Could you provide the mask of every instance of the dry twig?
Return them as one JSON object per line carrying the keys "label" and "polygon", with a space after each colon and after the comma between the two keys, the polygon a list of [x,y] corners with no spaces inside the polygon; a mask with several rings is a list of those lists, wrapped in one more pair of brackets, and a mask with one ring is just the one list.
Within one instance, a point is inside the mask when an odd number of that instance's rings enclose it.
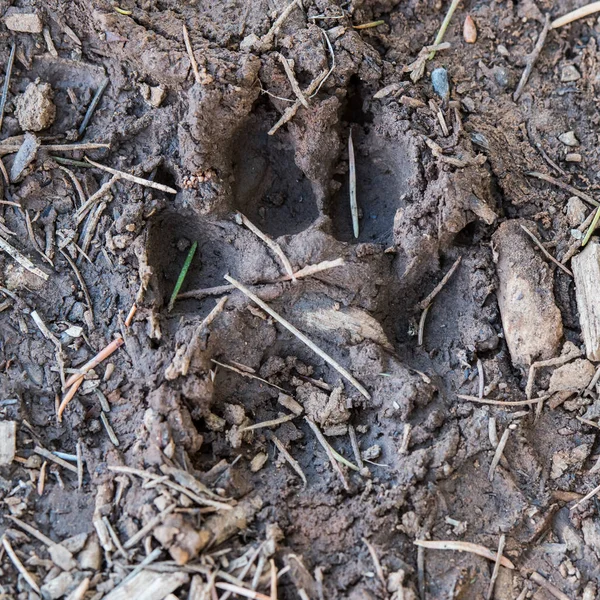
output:
{"label": "dry twig", "polygon": [[[452,541],[415,540],[414,544],[420,547],[437,550],[453,550],[472,553],[492,561],[496,561],[497,553],[492,551],[485,547],[478,544],[468,542]],[[502,556],[500,560],[500,564],[505,567],[511,569],[515,569],[514,564],[507,558]]]}
{"label": "dry twig", "polygon": [[498,577],[502,557],[506,539],[504,533],[500,537],[498,547],[495,564],[488,589],[486,600],[491,600],[493,596],[494,589],[497,577]]}
{"label": "dry twig", "polygon": [[308,484],[307,479],[302,469],[299,464],[291,455],[287,450],[283,444],[274,434],[270,433],[270,437],[273,442],[281,454],[290,465],[295,472],[296,472],[303,482],[305,488]]}
{"label": "dry twig", "polygon": [[193,50],[189,36],[188,30],[184,22],[182,26],[183,34],[184,41],[189,58],[196,82],[198,84],[202,84],[202,79],[199,71],[197,62],[195,58]]}
{"label": "dry twig", "polygon": [[49,276],[44,272],[33,264],[30,260],[10,244],[0,235],[0,249],[10,255],[13,259],[30,272],[46,281],[48,280]]}
{"label": "dry twig", "polygon": [[600,2],[596,1],[572,11],[554,20],[551,24],[551,29],[556,29],[582,18],[584,18],[600,11]]}
{"label": "dry twig", "polygon": [[538,584],[541,587],[545,589],[553,596],[558,600],[570,600],[570,598],[565,594],[548,581],[537,572],[533,572],[531,575],[531,580]]}
{"label": "dry twig", "polygon": [[573,273],[566,267],[553,257],[546,249],[543,245],[531,231],[525,226],[521,224],[520,226],[523,230],[532,240],[538,247],[547,258],[567,274],[573,277]]}
{"label": "dry twig", "polygon": [[499,463],[502,457],[512,426],[508,426],[504,431],[495,450],[495,453],[491,463],[488,475],[489,481],[493,482],[495,470]]}
{"label": "dry twig", "polygon": [[5,534],[2,538],[2,543],[9,558],[15,567],[23,577],[28,584],[37,594],[41,596],[41,590],[34,579],[21,562],[15,552]]}
{"label": "dry twig", "polygon": [[301,89],[297,81],[294,73],[288,61],[281,53],[277,52],[277,56],[284,69],[289,81],[293,91],[298,100],[305,108],[309,108],[308,102]]}
{"label": "dry twig", "polygon": [[541,52],[545,42],[545,40],[550,29],[550,22],[549,15],[546,14],[543,28],[537,40],[533,50],[527,57],[527,63],[516,90],[513,95],[513,99],[516,103],[519,99],[527,82],[535,64]]}

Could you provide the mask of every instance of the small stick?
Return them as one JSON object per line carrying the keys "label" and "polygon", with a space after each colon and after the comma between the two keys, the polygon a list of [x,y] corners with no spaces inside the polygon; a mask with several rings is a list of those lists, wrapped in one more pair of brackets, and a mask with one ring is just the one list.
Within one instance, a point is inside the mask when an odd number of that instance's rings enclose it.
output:
{"label": "small stick", "polygon": [[42,496],[44,491],[46,478],[46,471],[48,462],[44,461],[40,469],[37,487],[37,492],[39,496]]}
{"label": "small stick", "polygon": [[275,282],[282,281],[288,281],[295,278],[298,279],[310,276],[320,272],[344,265],[345,261],[342,257],[331,261],[325,261],[315,264],[308,265],[297,271],[292,275],[288,274],[280,278]]}
{"label": "small stick", "polygon": [[69,595],[66,600],[83,600],[89,588],[90,584],[90,578],[86,576],[79,584]]}
{"label": "small stick", "polygon": [[237,368],[237,367],[211,359],[211,362],[220,366],[224,368],[232,371],[244,377],[257,380],[278,390],[282,392],[287,394],[289,392],[287,390],[260,377]]}
{"label": "small stick", "polygon": [[282,455],[292,468],[296,472],[303,482],[305,488],[308,484],[307,479],[302,469],[299,464],[291,455],[287,450],[283,444],[274,434],[270,433],[270,437],[273,442]]}
{"label": "small stick", "polygon": [[275,253],[282,263],[288,275],[292,280],[296,280],[291,264],[278,243],[258,229],[246,216],[239,212],[238,215],[244,225],[258,237]]}
{"label": "small stick", "polygon": [[[442,24],[434,41],[433,45],[436,46],[442,43],[444,36],[453,15],[460,1],[461,0],[452,0]],[[435,57],[435,51],[432,51],[429,55],[428,59],[431,60]]]}
{"label": "small stick", "polygon": [[[256,559],[262,550],[265,542],[260,543],[249,558],[247,563],[239,574],[237,578],[243,581],[250,571]],[[232,593],[233,592],[229,591],[223,594],[219,600],[228,600]]]}
{"label": "small stick", "polygon": [[538,403],[543,402],[551,396],[543,396],[538,398],[534,398],[520,401],[507,401],[488,399],[484,398],[480,398],[476,396],[464,395],[458,394],[457,398],[468,401],[475,402],[488,405],[505,406],[525,406],[530,404],[534,404]]}
{"label": "small stick", "polygon": [[294,326],[286,320],[253,293],[245,286],[226,274],[225,279],[234,286],[287,329],[336,370],[360,392],[365,398],[370,399],[371,397],[368,391],[343,367],[331,357],[317,346]]}
{"label": "small stick", "polygon": [[33,264],[28,258],[7,242],[4,238],[0,236],[0,249],[8,254],[18,263],[27,270],[45,281],[47,281],[49,277],[47,274]]}
{"label": "small stick", "polygon": [[[6,72],[4,83],[2,91],[2,97],[0,101],[0,130],[1,130],[3,122],[5,107],[7,99],[14,60],[16,49],[16,45],[17,44],[13,43],[11,49],[10,55],[7,63]],[[37,591],[39,592],[39,588]]]}
{"label": "small stick", "polygon": [[144,186],[159,190],[168,193],[177,194],[177,190],[168,186],[135,176],[129,173],[117,170],[93,161],[86,156],[85,160],[94,166],[98,168],[114,175],[117,175],[124,179],[138,184]]}
{"label": "small stick", "polygon": [[338,462],[334,456],[330,445],[328,444],[323,435],[315,423],[306,416],[305,420],[308,424],[316,436],[319,442],[325,451],[335,472],[337,473],[340,478],[345,489],[349,492],[349,484]]}
{"label": "small stick", "polygon": [[115,447],[119,447],[120,445],[119,441],[112,427],[109,422],[105,412],[103,410],[100,414],[100,419],[106,431],[111,442]]}
{"label": "small stick", "polygon": [[[472,553],[492,561],[496,561],[497,553],[492,551],[485,547],[478,544],[468,542],[452,541],[415,540],[414,544],[420,547],[437,550],[454,550]],[[514,564],[507,558],[502,556],[500,560],[501,565],[510,569],[515,569]]]}
{"label": "small stick", "polygon": [[[568,262],[581,248],[581,243],[577,240],[571,244],[561,259],[561,263],[564,264]],[[596,216],[600,210],[600,208],[595,208],[586,218],[584,222],[576,229],[582,232],[587,230]]]}
{"label": "small stick", "polygon": [[582,353],[579,348],[575,347],[572,352],[556,357],[532,363],[529,369],[526,387],[526,397],[530,399],[533,394],[533,389],[535,382],[535,371],[540,368],[548,367],[552,366],[557,367],[565,364],[576,358],[580,357]]}
{"label": "small stick", "polygon": [[355,238],[359,238],[359,222],[356,185],[356,172],[354,148],[352,137],[352,129],[350,128],[348,140],[349,168],[349,185],[350,205],[353,228],[353,233]]}
{"label": "small stick", "polygon": [[[573,273],[566,267],[553,257],[546,249],[533,233],[525,226],[521,224],[520,226],[523,230],[532,240],[538,247],[547,258],[567,274],[573,277]],[[598,215],[600,218],[600,211],[598,211]],[[591,229],[589,234],[591,236]],[[582,245],[586,245],[583,242]]]}
{"label": "small stick", "polygon": [[412,426],[410,423],[405,423],[403,427],[403,437],[399,451],[399,455],[407,454],[411,436]]}
{"label": "small stick", "polygon": [[351,443],[356,462],[358,466],[361,471],[364,469],[364,465],[361,454],[355,429],[352,424],[348,424],[348,430]]}
{"label": "small stick", "polygon": [[114,183],[120,179],[120,176],[114,175],[111,179],[106,182],[91,196],[87,199],[75,213],[74,217],[78,225],[82,222],[95,203],[102,199],[110,190]]}
{"label": "small stick", "polygon": [[500,537],[498,547],[495,564],[488,589],[486,600],[491,600],[492,598],[495,585],[499,572],[502,557],[506,539],[504,533]]}
{"label": "small stick", "polygon": [[56,456],[44,448],[37,446],[33,449],[35,453],[55,463],[68,470],[77,474],[77,468],[64,460]]}
{"label": "small stick", "polygon": [[373,28],[386,23],[385,22],[384,20],[377,20],[375,21],[365,23],[354,26],[353,25],[353,29],[358,30]]}
{"label": "small stick", "polygon": [[101,84],[91,101],[83,120],[78,130],[78,137],[82,137],[96,109],[105,90],[109,83],[109,78],[106,78]]}
{"label": "small stick", "polygon": [[44,27],[42,33],[47,46],[48,51],[54,59],[58,59],[59,56],[53,41],[51,35],[50,31],[48,27]]}
{"label": "small stick", "polygon": [[58,168],[65,172],[69,176],[78,195],[80,200],[80,205],[84,204],[86,200],[84,192],[82,187],[79,181],[73,171],[64,166],[59,164]]}
{"label": "small stick", "polygon": [[600,2],[596,1],[572,11],[554,20],[551,24],[551,29],[556,29],[568,24],[576,20],[583,18],[600,11]]}
{"label": "small stick", "polygon": [[499,463],[502,457],[504,449],[506,445],[509,435],[511,431],[511,426],[508,426],[503,433],[495,450],[495,453],[491,463],[488,475],[489,482],[493,482],[495,470]]}
{"label": "small stick", "polygon": [[270,562],[270,600],[278,600],[277,595],[277,579],[278,581],[277,569],[274,561],[271,557]]}
{"label": "small stick", "polygon": [[293,414],[289,414],[272,420],[261,422],[248,426],[239,429],[239,433],[247,431],[251,431],[263,428],[275,427],[279,425],[291,421],[298,416]]}
{"label": "small stick", "polygon": [[600,424],[595,422],[591,420],[589,420],[579,416],[576,416],[576,419],[585,424],[589,426],[591,426],[600,429]]}
{"label": "small stick", "polygon": [[125,320],[124,324],[126,328],[129,328],[137,311],[137,304],[134,302]]}
{"label": "small stick", "polygon": [[362,538],[363,543],[366,545],[372,560],[374,564],[376,573],[382,585],[384,590],[387,590],[387,583],[384,575],[383,570],[375,549],[371,543],[365,538]]}
{"label": "small stick", "polygon": [[77,373],[75,373],[67,380],[66,385],[67,388],[71,386],[79,380],[82,380],[85,374],[97,366],[116,351],[124,342],[123,338],[119,336],[111,342],[102,350],[80,368],[79,368]]}
{"label": "small stick", "polygon": [[600,492],[600,485],[596,487],[582,498],[574,505],[570,508],[570,511],[574,510],[576,507],[585,502],[594,496],[599,492]]}
{"label": "small stick", "polygon": [[485,382],[485,378],[482,360],[478,358],[477,360],[478,378],[478,394],[480,399],[482,399],[484,395]]}
{"label": "small stick", "polygon": [[277,52],[277,56],[284,69],[289,81],[293,91],[297,98],[300,102],[305,108],[309,108],[308,102],[301,89],[297,81],[294,73],[288,61],[281,53]]}
{"label": "small stick", "polygon": [[526,175],[548,182],[576,196],[594,206],[599,208],[600,203],[593,198],[588,194],[551,176],[538,172],[525,172]]}
{"label": "small stick", "polygon": [[261,42],[266,45],[270,45],[272,43],[275,36],[284,22],[292,11],[297,5],[300,6],[300,0],[292,0],[292,2],[282,11],[281,15],[277,18],[268,32],[261,38]]}
{"label": "small stick", "polygon": [[329,51],[331,59],[331,65],[329,69],[324,76],[319,82],[315,90],[309,95],[309,100],[318,94],[322,86],[329,77],[333,72],[336,64],[335,59],[335,53],[332,45],[328,35],[321,27],[320,29]]}
{"label": "small stick", "polygon": [[62,422],[62,416],[67,406],[73,398],[83,382],[83,376],[81,378],[75,381],[70,388],[66,393],[63,398],[58,408],[57,413],[57,419],[59,423]]}
{"label": "small stick", "polygon": [[94,318],[93,307],[92,301],[86,284],[79,270],[76,265],[70,257],[67,252],[60,248],[60,252],[66,260],[73,271],[81,287],[83,292],[91,315],[92,323]]}
{"label": "small stick", "polygon": [[85,162],[66,158],[53,155],[50,155],[50,159],[51,158],[59,164],[84,168],[92,168],[92,166]]}
{"label": "small stick", "polygon": [[202,83],[202,79],[199,71],[197,62],[194,55],[193,50],[189,36],[188,30],[184,22],[182,26],[183,34],[184,41],[189,58],[197,85]]}
{"label": "small stick", "polygon": [[2,538],[2,543],[7,554],[13,564],[28,584],[37,594],[41,596],[41,590],[31,575],[20,561],[5,535]]}
{"label": "small stick", "polygon": [[172,504],[166,508],[152,519],[136,533],[129,538],[123,545],[123,549],[129,549],[135,546],[140,541],[158,525],[163,521],[165,517],[175,510],[178,504]]}
{"label": "small stick", "polygon": [[58,350],[62,349],[61,343],[55,335],[50,331],[41,318],[35,309],[30,315],[43,336],[54,344]]}
{"label": "small stick", "polygon": [[117,549],[117,552],[123,556],[127,561],[127,554],[122,545],[112,525],[106,516],[102,516],[102,520],[108,532],[110,537],[114,544]]}
{"label": "small stick", "polygon": [[83,464],[82,445],[81,440],[78,440],[76,446],[77,471],[78,481],[78,488],[81,489],[83,484],[83,479],[84,473],[83,468]]}
{"label": "small stick", "polygon": [[180,290],[183,284],[188,271],[190,267],[198,245],[197,241],[194,241],[188,253],[179,275],[172,293],[168,306],[167,311],[171,312]]}
{"label": "small stick", "polygon": [[418,333],[418,337],[417,342],[418,346],[422,346],[424,338],[424,333],[426,318],[429,311],[430,307],[428,304],[422,312],[419,322]]}
{"label": "small stick", "polygon": [[[271,600],[271,597],[256,591],[250,590],[246,588],[230,583],[219,582],[215,583],[215,587],[224,590],[249,598],[253,600]],[[296,0],[292,3],[295,4]]]}
{"label": "small stick", "polygon": [[586,246],[595,230],[600,220],[600,210],[596,210],[591,224],[581,244],[582,247]]}
{"label": "small stick", "polygon": [[[269,130],[268,135],[274,135],[278,129],[294,117],[301,105],[300,101],[296,100],[294,104],[286,109],[275,125]],[[328,75],[328,71],[324,70],[311,82],[304,92],[304,96],[310,96],[317,91],[321,83],[325,80]]]}
{"label": "small stick", "polygon": [[462,260],[462,255],[454,263],[450,269],[443,278],[440,282],[428,296],[424,300],[419,303],[418,307],[422,310],[428,307],[443,288],[454,273],[460,264]]}
{"label": "small stick", "polygon": [[534,571],[530,576],[531,580],[538,584],[538,585],[546,590],[553,596],[558,600],[570,600],[570,598],[565,594],[548,581],[542,576],[538,573]]}
{"label": "small stick", "polygon": [[539,35],[533,50],[527,57],[527,63],[516,90],[513,95],[513,99],[516,103],[519,99],[527,82],[535,64],[543,48],[547,35],[550,30],[550,19],[548,14],[546,14],[543,29]]}

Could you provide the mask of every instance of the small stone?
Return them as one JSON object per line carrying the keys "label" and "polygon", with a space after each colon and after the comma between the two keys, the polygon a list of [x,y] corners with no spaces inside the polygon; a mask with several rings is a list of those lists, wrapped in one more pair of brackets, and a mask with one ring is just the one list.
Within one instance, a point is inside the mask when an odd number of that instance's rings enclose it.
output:
{"label": "small stone", "polygon": [[504,57],[508,57],[509,56],[509,52],[507,48],[503,45],[501,44],[497,46],[497,51],[500,55]]}
{"label": "small stone", "polygon": [[566,162],[580,163],[582,160],[582,155],[578,153],[568,153],[565,158]]}
{"label": "small stone", "polygon": [[0,466],[10,465],[13,461],[16,449],[16,421],[0,421]]}
{"label": "small stone", "polygon": [[581,240],[584,238],[585,234],[577,229],[571,229],[570,231],[571,237],[577,240]]}
{"label": "small stone", "polygon": [[24,33],[41,33],[43,28],[43,24],[41,19],[37,13],[23,13],[13,12],[5,17],[4,21],[7,28],[12,31]]}
{"label": "small stone", "polygon": [[464,108],[467,112],[474,112],[475,110],[475,103],[473,99],[469,97],[464,97],[462,100],[462,104]]}
{"label": "small stone", "polygon": [[260,452],[254,456],[250,464],[250,468],[251,472],[255,473],[259,471],[266,463],[268,459],[268,455],[264,452]]}
{"label": "small stone", "polygon": [[363,460],[374,460],[378,458],[381,454],[381,447],[376,444],[366,449],[366,450],[361,453]]}
{"label": "small stone", "polygon": [[467,15],[464,22],[463,29],[463,36],[466,43],[472,44],[476,42],[477,38],[477,29],[474,21],[470,15]]}
{"label": "small stone", "polygon": [[592,379],[595,373],[595,367],[591,362],[585,359],[577,359],[572,362],[557,368],[552,374],[550,381],[549,393],[561,391],[580,391],[585,389]]}
{"label": "small stone", "polygon": [[565,450],[555,453],[552,459],[551,478],[556,479],[562,476],[565,472],[579,469],[587,458],[591,452],[592,446],[591,444],[581,444],[573,449]]}
{"label": "small stone", "polygon": [[509,85],[509,75],[506,69],[497,65],[493,70],[494,78],[496,82],[500,87],[505,88]]}
{"label": "small stone", "polygon": [[53,91],[51,87],[48,83],[42,83],[32,82],[27,87],[24,93],[17,98],[16,103],[16,115],[20,125],[24,131],[41,131],[51,126],[55,119],[56,113],[56,107],[53,101]]}
{"label": "small stone", "polygon": [[575,147],[579,145],[579,142],[576,137],[572,130],[562,134],[558,136],[559,141],[565,145],[571,147]]}
{"label": "small stone", "polygon": [[568,65],[562,68],[560,80],[565,83],[570,82],[577,81],[581,76],[577,68],[573,65]]}
{"label": "small stone", "polygon": [[156,108],[160,107],[166,96],[166,88],[160,85],[150,88],[150,94],[148,102],[152,107]]}
{"label": "small stone", "polygon": [[431,75],[431,79],[434,91],[442,100],[446,100],[449,96],[449,85],[448,74],[445,68],[436,68]]}
{"label": "small stone", "polygon": [[33,134],[27,132],[24,136],[24,140],[15,157],[10,173],[10,178],[11,182],[15,182],[19,179],[23,172],[31,163],[36,157],[40,142],[38,138]]}
{"label": "small stone", "polygon": [[77,558],[80,568],[84,570],[98,571],[101,567],[103,558],[101,547],[95,535],[93,535],[88,541],[84,549],[78,554]]}
{"label": "small stone", "polygon": [[587,212],[587,208],[584,202],[578,196],[571,196],[567,202],[566,211],[567,217],[569,224],[573,229],[577,227],[586,220]]}
{"label": "small stone", "polygon": [[41,588],[43,598],[50,600],[54,600],[63,597],[74,583],[74,577],[69,573],[63,571],[56,577],[43,585]]}

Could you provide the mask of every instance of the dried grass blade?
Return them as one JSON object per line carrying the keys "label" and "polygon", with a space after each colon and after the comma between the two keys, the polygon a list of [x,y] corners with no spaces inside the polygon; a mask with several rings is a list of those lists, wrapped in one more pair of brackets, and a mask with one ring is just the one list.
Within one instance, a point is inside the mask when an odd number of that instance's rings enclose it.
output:
{"label": "dried grass blade", "polygon": [[353,229],[354,238],[359,238],[359,221],[357,200],[356,181],[356,170],[354,148],[352,137],[352,130],[350,129],[348,141],[349,167],[349,184],[350,204]]}
{"label": "dried grass blade", "polygon": [[[495,562],[497,553],[492,551],[485,547],[478,544],[468,542],[450,541],[414,540],[414,544],[420,547],[437,550],[453,550],[472,553]],[[515,568],[514,564],[507,558],[502,555],[500,562],[502,566],[514,570]]]}
{"label": "dried grass blade", "polygon": [[596,1],[572,11],[554,20],[551,24],[551,29],[556,29],[579,19],[583,18],[600,11],[600,2]]}
{"label": "dried grass blade", "polygon": [[283,444],[274,434],[270,433],[270,437],[273,442],[282,455],[301,479],[303,482],[305,488],[308,484],[307,479],[302,469],[299,464],[291,455],[287,450]]}

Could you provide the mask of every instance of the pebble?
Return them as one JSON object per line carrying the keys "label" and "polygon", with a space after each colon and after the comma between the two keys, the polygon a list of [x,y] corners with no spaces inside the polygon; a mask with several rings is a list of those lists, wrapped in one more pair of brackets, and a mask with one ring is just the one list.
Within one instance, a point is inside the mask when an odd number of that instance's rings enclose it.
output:
{"label": "pebble", "polygon": [[509,52],[507,48],[503,45],[501,44],[497,46],[497,53],[504,57],[508,57],[509,56]]}
{"label": "pebble", "polygon": [[10,173],[10,178],[11,182],[17,181],[23,172],[35,158],[41,141],[33,134],[27,132],[24,137],[24,140],[15,157]]}
{"label": "pebble", "polygon": [[16,100],[16,114],[20,127],[25,131],[32,131],[36,132],[46,129],[52,125],[56,116],[56,107],[53,101],[53,91],[51,87],[48,83],[31,82],[24,91]]}
{"label": "pebble", "polygon": [[576,196],[569,197],[566,207],[566,213],[569,224],[573,228],[577,227],[585,220],[587,213],[586,205],[581,199]]}
{"label": "pebble", "polygon": [[568,153],[564,159],[568,162],[580,163],[582,160],[582,155],[578,153]]}
{"label": "pebble", "polygon": [[573,65],[567,65],[562,69],[560,78],[561,82],[570,82],[577,81],[581,76],[577,68]]}
{"label": "pebble", "polygon": [[476,25],[474,21],[470,15],[467,15],[464,22],[463,29],[463,36],[466,43],[472,44],[476,42],[477,38],[477,30]]}
{"label": "pebble", "polygon": [[571,147],[579,146],[579,142],[576,137],[573,130],[563,133],[558,136],[559,141],[565,145]]}
{"label": "pebble", "polygon": [[509,85],[509,75],[506,69],[497,65],[493,70],[494,76],[495,81],[500,87],[505,88]]}
{"label": "pebble", "polygon": [[13,12],[5,17],[4,21],[7,28],[12,31],[24,33],[41,33],[43,28],[43,24],[41,19],[37,13],[21,13]]}
{"label": "pebble", "polygon": [[436,93],[442,100],[446,100],[449,96],[449,83],[447,70],[443,68],[436,68],[431,74],[431,79],[433,88]]}

